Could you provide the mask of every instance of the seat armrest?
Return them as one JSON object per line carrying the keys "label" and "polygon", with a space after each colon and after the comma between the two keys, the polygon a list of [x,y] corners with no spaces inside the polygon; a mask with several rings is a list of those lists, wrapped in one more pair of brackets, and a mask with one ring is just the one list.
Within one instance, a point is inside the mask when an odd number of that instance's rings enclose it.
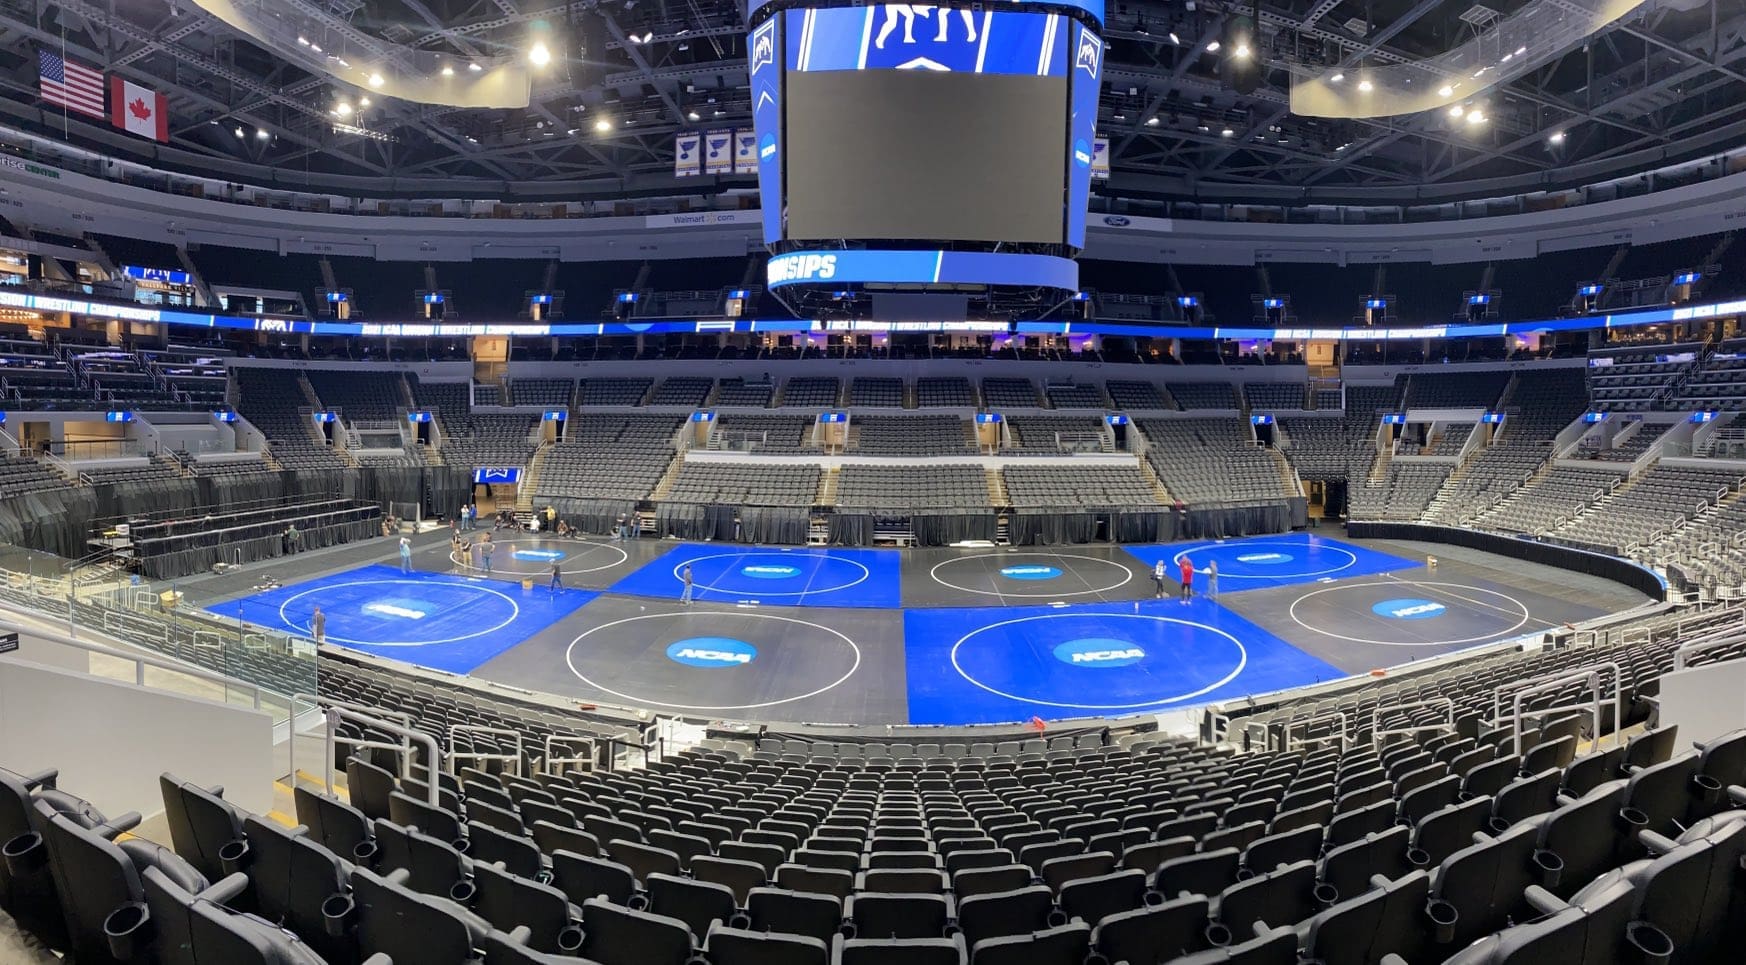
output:
{"label": "seat armrest", "polygon": [[221,905],[226,905],[247,890],[249,883],[248,876],[241,871],[232,873],[198,893],[195,897]]}
{"label": "seat armrest", "polygon": [[1531,885],[1524,891],[1524,897],[1530,906],[1543,915],[1549,915],[1568,907],[1567,903],[1550,892],[1538,885]]}
{"label": "seat armrest", "polygon": [[128,812],[109,820],[103,824],[91,829],[93,833],[107,840],[111,840],[123,833],[130,831],[139,826],[142,821],[141,815],[137,812]]}

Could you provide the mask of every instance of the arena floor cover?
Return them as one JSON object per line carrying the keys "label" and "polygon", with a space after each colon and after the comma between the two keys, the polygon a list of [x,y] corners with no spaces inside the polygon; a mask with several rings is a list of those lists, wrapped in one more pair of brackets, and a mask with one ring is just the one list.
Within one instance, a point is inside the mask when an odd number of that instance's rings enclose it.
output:
{"label": "arena floor cover", "polygon": [[[520,536],[500,541],[489,577],[477,556],[452,555],[446,541],[421,545],[412,575],[382,564],[315,574],[281,589],[204,602],[210,612],[306,637],[313,606],[324,608],[329,643],[419,665],[573,698],[705,717],[795,722],[959,724],[1157,712],[1303,685],[1528,634],[1632,606],[1643,598],[1605,580],[1478,553],[1400,543],[1361,544],[1304,534],[1158,545],[916,550],[800,549],[645,541],[627,544]],[[1181,602],[1174,573],[1185,555],[1197,571],[1195,596]],[[1160,600],[1151,573],[1160,560],[1171,575]],[[694,603],[681,605],[685,567],[691,567]],[[567,588],[552,592],[545,584],[557,562]],[[1216,597],[1206,581],[1213,562],[1219,571]],[[1428,551],[1443,557],[1434,569],[1426,565]]]}

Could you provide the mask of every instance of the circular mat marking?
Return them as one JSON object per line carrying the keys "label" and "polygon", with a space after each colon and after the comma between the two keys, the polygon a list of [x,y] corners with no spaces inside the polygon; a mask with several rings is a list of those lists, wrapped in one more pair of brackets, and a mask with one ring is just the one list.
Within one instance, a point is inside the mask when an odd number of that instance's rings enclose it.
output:
{"label": "circular mat marking", "polygon": [[[758,552],[713,554],[681,560],[673,568],[673,577],[683,585],[682,571],[687,564],[693,567],[695,588],[726,594],[755,594],[760,597],[803,596],[841,591],[856,586],[870,578],[870,569],[857,561],[826,554],[806,552],[792,553],[763,551]],[[842,564],[853,567],[860,572],[858,576],[831,586],[808,586],[798,590],[765,589],[761,587],[723,588],[719,582],[734,574],[776,585],[782,580],[799,579],[807,575],[807,567],[795,564],[797,560],[818,561],[812,572],[816,574],[827,566]],[[707,582],[696,573],[697,563],[718,559],[754,561],[730,567],[714,577],[715,582]]]}
{"label": "circular mat marking", "polygon": [[[1408,582],[1382,580],[1319,588],[1301,595],[1291,604],[1289,615],[1294,623],[1313,633],[1347,642],[1394,647],[1442,647],[1495,640],[1508,636],[1526,625],[1532,618],[1528,608],[1517,599],[1501,592],[1464,584],[1422,581]],[[1315,626],[1305,620],[1299,608],[1309,599],[1327,594],[1360,591],[1369,587],[1388,587],[1396,590],[1437,587],[1452,591],[1444,594],[1457,602],[1496,612],[1503,619],[1515,620],[1512,624],[1474,636],[1426,641],[1380,640],[1338,633]],[[1417,621],[1446,616],[1450,604],[1418,598],[1390,598],[1364,608],[1386,618]],[[1377,609],[1386,603],[1391,612],[1383,613]]]}
{"label": "circular mat marking", "polygon": [[[605,685],[585,674],[576,664],[577,647],[596,634],[649,620],[694,621],[697,628],[717,629],[727,615],[699,612],[674,614],[670,613],[644,614],[606,623],[588,630],[574,638],[565,650],[565,661],[574,676],[587,685],[636,705],[646,705],[692,711],[733,711],[758,709],[811,698],[830,691],[848,680],[859,668],[862,658],[861,650],[850,637],[826,626],[797,618],[761,613],[735,613],[730,616],[735,619],[776,621],[807,627],[826,635],[827,641],[845,646],[852,659],[847,670],[829,683],[806,692],[764,701],[740,704],[683,704],[631,694]],[[745,660],[715,660],[708,665],[688,664],[714,673],[735,674],[750,672],[750,665],[759,655],[758,648],[744,641],[722,637],[704,637],[687,635],[665,647],[669,659],[681,662],[673,654],[678,643],[694,644],[703,639],[740,645],[752,651]],[[782,643],[764,644],[764,651],[779,649]],[[733,648],[721,649],[714,645],[707,649],[728,652]]]}
{"label": "circular mat marking", "polygon": [[[608,544],[582,540],[565,541],[561,540],[517,539],[491,541],[499,549],[493,553],[492,574],[543,575],[548,573],[552,558],[546,554],[560,553],[561,572],[567,575],[577,575],[609,569],[627,561],[630,555],[622,548]],[[477,573],[485,573],[484,568],[472,564],[470,556],[461,554],[451,548],[449,559],[459,567]],[[603,551],[609,555],[616,554],[616,558],[598,565],[585,567],[568,565],[573,561],[581,561]],[[516,569],[514,562],[529,563],[534,569]],[[511,549],[505,554],[503,547],[527,546],[532,549]],[[571,547],[579,547],[580,551],[572,552]]]}
{"label": "circular mat marking", "polygon": [[[310,631],[307,623],[300,625],[292,621],[287,611],[296,600],[328,590],[352,586],[367,586],[380,587],[398,584],[427,589],[438,586],[445,588],[445,592],[468,591],[493,597],[508,605],[510,614],[500,622],[468,634],[440,639],[416,641],[378,641],[347,638],[328,633],[324,642],[369,647],[414,647],[453,643],[488,635],[510,625],[519,615],[519,605],[507,595],[489,587],[457,583],[390,579],[351,581],[311,588],[287,598],[279,607],[279,615],[283,625],[305,632]],[[389,592],[382,599],[364,604],[365,613],[383,619],[404,619],[415,624],[430,613],[422,606],[428,602],[413,594],[394,594]]]}
{"label": "circular mat marking", "polygon": [[757,648],[748,642],[731,638],[707,636],[688,638],[670,643],[666,649],[668,659],[688,666],[712,669],[746,665],[757,657]]}
{"label": "circular mat marking", "polygon": [[[929,576],[935,583],[954,590],[987,596],[1022,598],[1026,597],[1058,599],[1064,597],[1102,593],[1117,589],[1133,580],[1134,572],[1123,564],[1101,558],[1081,555],[1048,553],[986,553],[948,559],[930,567]],[[1022,558],[1049,560],[1078,560],[1120,570],[1120,579],[1105,585],[1078,590],[1048,589],[1034,592],[981,589],[949,581],[940,575],[942,568],[981,559],[999,560],[1006,563],[997,572],[1002,578],[1027,582],[1050,582],[1064,574],[1065,568],[1045,564],[1020,564],[1010,562]]]}
{"label": "circular mat marking", "polygon": [[[1175,553],[1169,560],[1175,565],[1186,555],[1192,557],[1197,571],[1204,571],[1208,556],[1225,562],[1219,574],[1221,579],[1302,579],[1329,576],[1354,567],[1357,563],[1356,555],[1342,547],[1283,540],[1245,539],[1238,542],[1209,542],[1187,547]],[[1308,550],[1336,554],[1346,559],[1339,565],[1320,569],[1298,570],[1274,569],[1299,560],[1297,554]],[[1230,564],[1239,563],[1246,567],[1265,568],[1266,572],[1245,573]]]}
{"label": "circular mat marking", "polygon": [[[950,655],[953,668],[966,682],[997,696],[1034,705],[1089,710],[1131,710],[1187,701],[1211,692],[1237,678],[1247,665],[1248,653],[1241,641],[1231,634],[1212,626],[1185,619],[1141,614],[1102,613],[1094,615],[1099,620],[1129,620],[1191,627],[1211,634],[1234,649],[1237,657],[1234,668],[1218,680],[1189,692],[1130,703],[1093,704],[1051,700],[1006,692],[977,679],[964,665],[961,651],[978,635],[1007,626],[1040,621],[1085,618],[1085,614],[1062,613],[1031,616],[989,624],[967,633],[953,644]],[[1122,639],[1114,637],[1088,637],[1071,640],[1054,648],[1054,658],[1072,666],[1075,672],[1097,673],[1120,661],[1119,667],[1138,664],[1152,654],[1144,639]],[[1071,659],[1075,649],[1080,648],[1081,660]],[[1094,680],[1086,680],[1084,686],[1098,686]]]}

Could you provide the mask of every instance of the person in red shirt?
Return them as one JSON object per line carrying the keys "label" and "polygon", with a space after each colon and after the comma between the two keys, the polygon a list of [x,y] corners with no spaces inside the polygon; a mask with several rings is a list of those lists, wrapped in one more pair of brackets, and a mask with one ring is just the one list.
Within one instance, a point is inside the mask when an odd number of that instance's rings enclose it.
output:
{"label": "person in red shirt", "polygon": [[1180,560],[1180,578],[1181,584],[1180,599],[1186,602],[1192,595],[1192,585],[1194,573],[1193,565],[1188,555],[1183,555]]}

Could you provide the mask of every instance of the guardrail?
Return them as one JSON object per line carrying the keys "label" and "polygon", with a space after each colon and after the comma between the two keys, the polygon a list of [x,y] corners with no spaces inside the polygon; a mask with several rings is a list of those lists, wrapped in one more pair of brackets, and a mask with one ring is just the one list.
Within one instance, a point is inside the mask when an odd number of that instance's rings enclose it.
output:
{"label": "guardrail", "polygon": [[[334,703],[328,707],[324,721],[325,729],[324,778],[325,792],[331,797],[333,793],[334,749],[337,742],[344,742],[355,748],[373,748],[390,750],[398,752],[402,780],[410,776],[411,759],[410,744],[416,742],[427,751],[426,764],[432,779],[424,782],[427,802],[431,807],[439,807],[440,783],[434,776],[440,766],[441,754],[435,739],[425,732],[394,724],[380,717],[358,712]],[[401,737],[403,743],[397,744],[341,737],[334,732],[344,720]]]}
{"label": "guardrail", "polygon": [[[523,751],[523,739],[520,733],[511,729],[477,725],[451,725],[449,735],[450,739],[448,761],[450,773],[455,773],[458,761],[504,761],[512,764],[514,774],[519,777],[522,773]],[[456,739],[459,734],[486,734],[512,738],[515,750],[513,754],[496,754],[481,752],[460,752],[455,749],[458,745]]]}
{"label": "guardrail", "polygon": [[[1453,733],[1455,729],[1455,705],[1453,699],[1446,697],[1437,697],[1421,700],[1388,705],[1379,705],[1373,710],[1371,734],[1373,745],[1380,749],[1384,737],[1414,734],[1429,731],[1447,731]],[[1386,713],[1392,713],[1429,706],[1445,706],[1447,713],[1447,721],[1434,724],[1385,729],[1381,728],[1381,718]]]}
{"label": "guardrail", "polygon": [[[1607,662],[1577,670],[1549,676],[1516,691],[1513,698],[1511,721],[1514,752],[1518,757],[1522,754],[1523,716],[1537,716],[1568,711],[1591,712],[1596,746],[1601,739],[1602,719],[1601,710],[1604,700],[1602,670],[1610,670],[1613,675],[1614,730],[1613,739],[1615,748],[1622,746],[1619,723],[1622,718],[1621,675],[1617,663]],[[1523,703],[1530,696],[1557,691],[1572,683],[1582,684],[1585,690],[1593,690],[1594,697],[1590,705],[1567,705],[1532,709],[1525,715]]]}
{"label": "guardrail", "polygon": [[9,622],[0,622],[0,630],[47,640],[52,643],[133,663],[134,685],[156,689],[146,680],[146,668],[151,667],[221,686],[228,692],[231,688],[244,688],[249,693],[252,708],[260,711],[263,688],[248,682],[203,671],[179,663],[131,653],[99,644],[81,640],[49,630],[36,629]]}

